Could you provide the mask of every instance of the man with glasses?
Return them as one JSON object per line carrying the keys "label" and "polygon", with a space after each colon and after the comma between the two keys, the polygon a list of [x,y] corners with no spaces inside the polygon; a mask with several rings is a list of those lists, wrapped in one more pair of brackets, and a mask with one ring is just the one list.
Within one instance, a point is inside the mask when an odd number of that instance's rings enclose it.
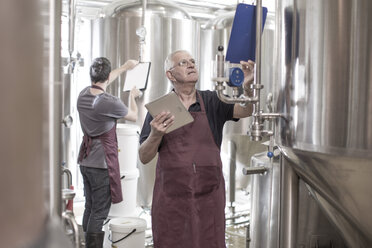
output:
{"label": "man with glasses", "polygon": [[[215,91],[198,91],[195,87],[199,77],[194,58],[187,51],[179,50],[169,55],[165,61],[165,70],[167,78],[171,81],[175,92],[193,117],[195,121],[167,134],[165,132],[174,123],[174,117],[168,112],[163,112],[152,118],[150,114],[147,114],[141,133],[139,155],[141,161],[145,164],[149,162],[159,153],[156,174],[151,213],[154,248],[173,248],[177,247],[194,248],[225,248],[225,189],[220,152],[223,126],[226,121],[233,120],[250,116],[253,110],[251,105],[244,107],[239,104],[226,104],[219,99]],[[249,87],[253,80],[254,61],[241,61],[245,78],[243,85],[247,96]]]}

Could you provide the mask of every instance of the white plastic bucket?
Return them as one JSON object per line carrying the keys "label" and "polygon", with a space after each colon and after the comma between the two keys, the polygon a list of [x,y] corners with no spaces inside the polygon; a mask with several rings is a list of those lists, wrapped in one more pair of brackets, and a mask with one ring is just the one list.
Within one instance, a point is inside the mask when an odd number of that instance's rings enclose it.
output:
{"label": "white plastic bucket", "polygon": [[134,170],[125,172],[126,173],[121,174],[121,177],[125,176],[124,177],[121,181],[122,191],[123,197],[123,201],[119,203],[115,204],[111,204],[110,213],[109,211],[109,216],[114,217],[120,217],[133,216],[134,213],[136,208],[137,202],[137,185],[139,174],[138,168]]}
{"label": "white plastic bucket", "polygon": [[146,221],[144,219],[135,217],[124,217],[122,218],[116,218],[111,220],[109,226],[111,233],[111,237],[112,247],[123,248],[145,248],[145,232],[147,225]]}
{"label": "white plastic bucket", "polygon": [[[106,219],[103,226],[103,230],[105,233],[104,237],[103,248],[112,248],[111,243],[111,241],[109,239],[109,226],[111,219],[110,215],[108,218],[109,219]],[[110,238],[111,240],[111,237]]]}
{"label": "white plastic bucket", "polygon": [[131,171],[137,168],[138,151],[139,143],[139,139],[140,127],[136,125],[128,124],[117,124],[116,133],[117,131],[118,147],[118,156],[120,168],[121,173],[125,173],[127,171]]}

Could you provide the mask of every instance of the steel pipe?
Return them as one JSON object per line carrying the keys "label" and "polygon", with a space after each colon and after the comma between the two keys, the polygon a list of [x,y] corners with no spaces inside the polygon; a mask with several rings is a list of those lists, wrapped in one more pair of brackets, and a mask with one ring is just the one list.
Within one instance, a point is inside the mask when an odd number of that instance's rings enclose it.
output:
{"label": "steel pipe", "polygon": [[[221,85],[217,85],[216,88],[217,95],[221,101],[225,102],[226,103],[239,103],[244,104],[248,102],[250,103],[259,101],[259,97],[245,97],[247,96],[236,98],[229,97],[224,94],[223,95],[223,90],[225,87]],[[223,89],[220,88],[222,87]]]}
{"label": "steel pipe", "polygon": [[260,174],[264,174],[268,169],[267,167],[263,166],[259,166],[257,167],[243,168],[243,174],[245,175]]}
{"label": "steel pipe", "polygon": [[69,0],[69,42],[68,46],[70,57],[70,61],[74,50],[74,45],[75,29],[76,11],[76,0]]}
{"label": "steel pipe", "polygon": [[62,213],[62,218],[72,227],[74,238],[74,246],[75,248],[79,248],[80,246],[80,241],[78,225],[75,219],[74,215],[72,211],[66,210],[66,211]]}

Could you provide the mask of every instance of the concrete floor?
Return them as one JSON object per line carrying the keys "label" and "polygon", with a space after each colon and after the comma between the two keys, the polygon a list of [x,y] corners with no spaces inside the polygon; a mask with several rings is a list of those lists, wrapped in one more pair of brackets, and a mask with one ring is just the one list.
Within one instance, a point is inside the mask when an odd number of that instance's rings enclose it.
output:
{"label": "concrete floor", "polygon": [[[250,198],[246,192],[242,190],[237,190],[236,195],[236,200],[234,204],[234,208],[229,207],[230,203],[227,203],[226,211],[226,236],[225,234],[227,248],[246,248],[246,232],[249,220]],[[151,217],[148,211],[144,211],[139,208],[136,211],[135,217],[139,217],[145,219],[147,223],[147,229],[145,233],[145,248],[153,248],[152,242],[151,225]],[[81,230],[81,225],[83,210],[83,203],[74,204],[74,213]],[[105,235],[104,248],[111,248],[111,243],[108,239],[109,228],[107,224],[104,228],[107,234]],[[81,239],[81,243],[84,243],[83,233],[80,229]],[[80,247],[83,248],[84,244]]]}
{"label": "concrete floor", "polygon": [[[247,228],[249,221],[250,197],[245,191],[241,190],[236,190],[236,200],[233,209],[229,207],[230,203],[226,203],[227,206],[225,211],[226,213],[226,233],[225,237],[226,241],[226,248],[246,248],[246,234]],[[145,248],[153,248],[152,242],[151,231],[151,216],[146,212],[142,212],[140,217],[146,219],[148,224],[148,228],[146,232],[146,238],[145,242],[146,244]],[[237,218],[232,218],[234,217],[241,216]]]}

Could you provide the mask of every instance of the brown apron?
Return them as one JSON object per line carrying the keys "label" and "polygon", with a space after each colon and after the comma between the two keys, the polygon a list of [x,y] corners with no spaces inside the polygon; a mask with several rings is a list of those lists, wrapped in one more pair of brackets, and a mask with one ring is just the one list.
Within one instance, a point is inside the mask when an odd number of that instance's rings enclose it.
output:
{"label": "brown apron", "polygon": [[162,142],[157,165],[152,207],[152,225],[154,248],[225,248],[225,187],[220,156],[220,151],[214,140],[207,118],[203,101],[198,92],[201,108],[201,112],[191,112],[195,121],[164,136]]}
{"label": "brown apron", "polygon": [[78,162],[81,162],[84,158],[88,156],[91,148],[92,139],[100,139],[102,145],[104,150],[106,162],[107,163],[108,171],[110,182],[110,187],[111,193],[112,203],[118,203],[123,200],[121,184],[120,175],[120,170],[118,158],[118,148],[116,130],[116,122],[114,127],[109,131],[99,136],[94,137],[90,137],[84,134],[83,141],[80,147],[79,156]]}

